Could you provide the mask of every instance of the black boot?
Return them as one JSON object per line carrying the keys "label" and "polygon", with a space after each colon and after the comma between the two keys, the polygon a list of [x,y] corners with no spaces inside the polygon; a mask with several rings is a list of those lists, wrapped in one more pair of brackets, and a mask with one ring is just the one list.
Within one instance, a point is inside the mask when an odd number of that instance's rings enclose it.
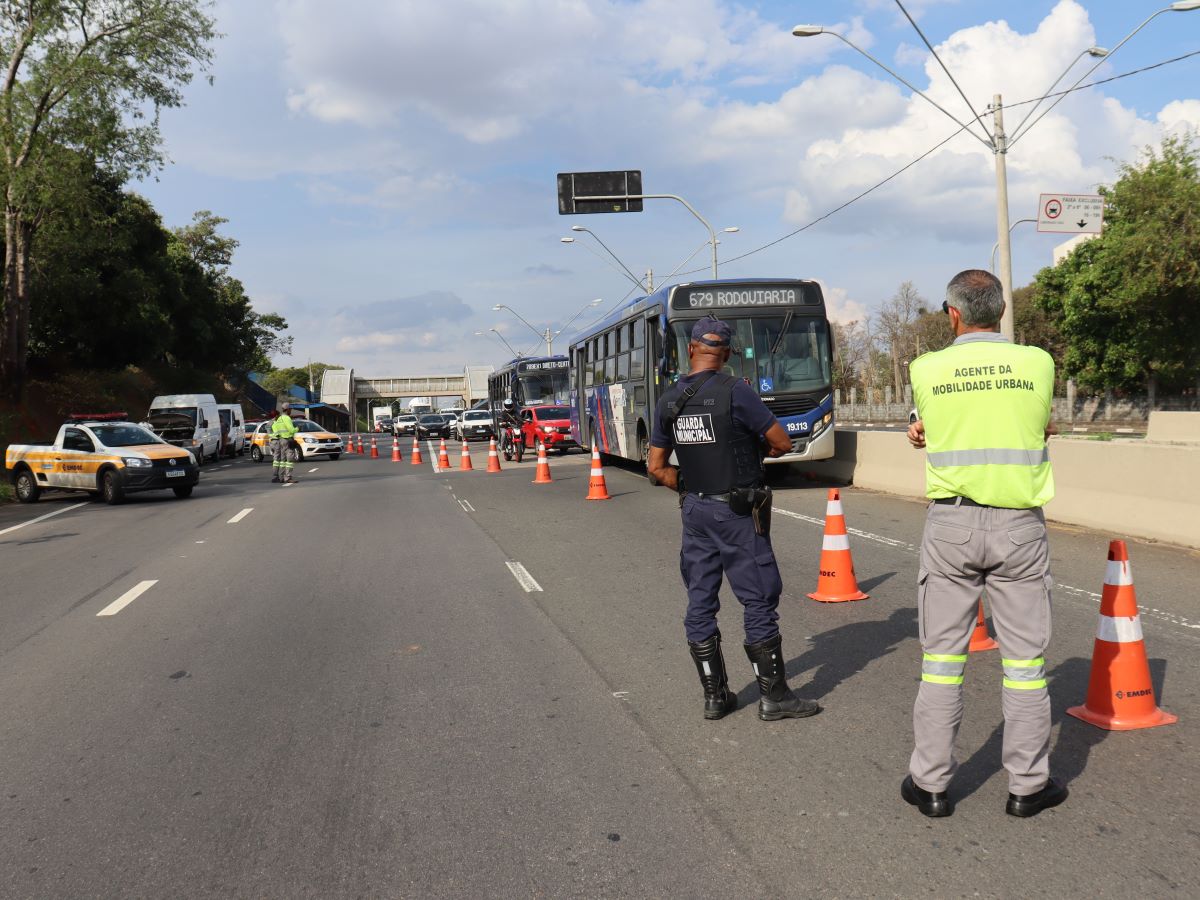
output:
{"label": "black boot", "polygon": [[737,699],[735,694],[728,689],[728,680],[721,647],[721,638],[719,631],[708,640],[698,643],[687,643],[696,666],[705,695],[704,719],[712,720],[720,719],[737,708]]}
{"label": "black boot", "polygon": [[744,645],[747,656],[753,665],[760,691],[759,718],[765,722],[786,718],[800,718],[814,715],[822,709],[816,702],[797,697],[787,685],[781,646],[782,640],[779,634],[771,638],[754,644]]}

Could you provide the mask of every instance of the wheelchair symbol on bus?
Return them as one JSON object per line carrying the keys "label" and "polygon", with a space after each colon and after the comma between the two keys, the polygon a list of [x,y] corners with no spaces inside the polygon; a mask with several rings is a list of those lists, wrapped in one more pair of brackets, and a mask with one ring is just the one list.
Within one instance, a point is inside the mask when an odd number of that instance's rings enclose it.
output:
{"label": "wheelchair symbol on bus", "polygon": [[773,391],[773,379],[769,378],[760,378],[760,391],[766,392]]}

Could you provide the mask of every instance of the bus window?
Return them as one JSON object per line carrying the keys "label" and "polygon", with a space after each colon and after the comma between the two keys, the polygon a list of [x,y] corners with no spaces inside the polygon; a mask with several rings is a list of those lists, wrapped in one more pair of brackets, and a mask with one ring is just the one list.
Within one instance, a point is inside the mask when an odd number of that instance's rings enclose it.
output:
{"label": "bus window", "polygon": [[614,354],[621,352],[622,348],[622,328],[618,328],[613,330],[613,340],[611,352]]}
{"label": "bus window", "polygon": [[645,324],[641,321],[631,323],[630,327],[631,331],[631,346],[636,349],[644,347],[645,341]]}
{"label": "bus window", "polygon": [[631,351],[630,373],[630,377],[635,380],[640,380],[644,378],[645,374],[645,350],[642,346]]}
{"label": "bus window", "polygon": [[615,358],[610,358],[605,361],[605,384],[611,384],[615,382],[616,368],[616,362]]}
{"label": "bus window", "polygon": [[621,382],[629,381],[630,376],[630,357],[628,353],[621,353],[616,359],[616,381]]}

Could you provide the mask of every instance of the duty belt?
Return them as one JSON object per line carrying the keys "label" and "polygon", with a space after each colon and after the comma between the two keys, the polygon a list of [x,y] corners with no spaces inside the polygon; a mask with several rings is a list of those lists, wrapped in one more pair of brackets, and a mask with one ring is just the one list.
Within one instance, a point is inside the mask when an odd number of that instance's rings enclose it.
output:
{"label": "duty belt", "polygon": [[728,503],[730,499],[730,493],[709,493],[688,491],[687,493],[698,498],[712,500]]}
{"label": "duty belt", "polygon": [[977,502],[968,497],[962,496],[954,496],[952,497],[934,498],[932,502],[941,505],[967,506],[972,507],[1006,509],[1010,507],[999,507]]}

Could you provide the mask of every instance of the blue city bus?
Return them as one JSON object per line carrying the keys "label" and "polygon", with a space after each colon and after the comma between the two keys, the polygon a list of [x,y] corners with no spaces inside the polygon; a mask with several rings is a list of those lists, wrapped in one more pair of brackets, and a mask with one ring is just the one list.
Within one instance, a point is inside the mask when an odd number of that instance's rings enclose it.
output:
{"label": "blue city bus", "polygon": [[823,294],[817,282],[797,279],[719,280],[667,285],[646,296],[636,298],[575,338],[569,348],[572,436],[585,448],[595,440],[601,452],[644,463],[648,454],[652,417],[662,392],[687,371],[687,347],[694,321],[711,313],[733,326],[732,354],[724,370],[752,385],[792,438],[792,451],[766,462],[777,463],[826,459],[834,455],[833,401],[831,381],[832,341]]}
{"label": "blue city bus", "polygon": [[518,407],[565,403],[569,395],[569,364],[567,356],[556,355],[543,357],[521,357],[512,360],[488,376],[488,407],[492,414],[495,433],[500,434],[499,415],[504,400],[513,399]]}

